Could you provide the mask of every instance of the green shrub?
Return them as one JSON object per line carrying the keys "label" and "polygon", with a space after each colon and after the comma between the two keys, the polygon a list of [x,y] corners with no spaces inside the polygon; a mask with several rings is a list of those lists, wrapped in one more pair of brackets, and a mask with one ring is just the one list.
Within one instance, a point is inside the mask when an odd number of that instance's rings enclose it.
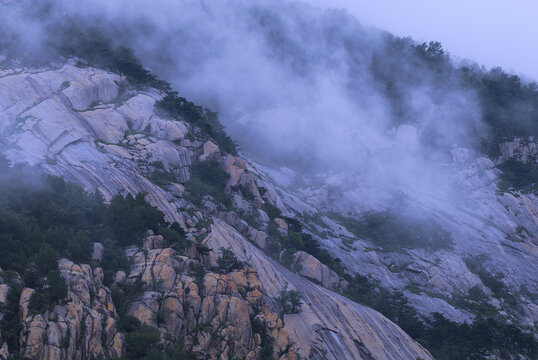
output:
{"label": "green shrub", "polygon": [[285,238],[280,234],[274,224],[270,224],[268,230],[267,247],[266,251],[272,256],[276,256],[282,248],[286,250],[283,255],[281,260],[284,265],[289,267],[293,260],[293,254],[297,251],[303,251],[313,256],[341,276],[345,273],[345,268],[342,264],[340,259],[333,257],[327,250],[322,249],[318,241],[313,238],[310,234],[303,232],[303,227],[298,220],[286,217],[285,219],[288,225],[288,233]]}
{"label": "green shrub", "polygon": [[49,244],[44,244],[39,250],[35,256],[34,260],[38,269],[41,274],[45,274],[49,271],[53,269],[57,268],[58,264],[57,259],[58,261],[58,255],[56,250],[52,248]]}
{"label": "green shrub", "polygon": [[334,213],[330,214],[350,231],[357,236],[368,240],[379,246],[387,251],[399,251],[405,248],[426,248],[432,250],[436,250],[450,248],[453,241],[450,233],[446,231],[433,219],[425,214],[423,217],[405,215],[410,211],[398,213],[396,209],[390,209],[380,212],[367,212],[361,216],[359,220],[353,218],[345,217]]}
{"label": "green shrub", "polygon": [[280,209],[267,201],[263,204],[263,209],[268,215],[271,220],[282,217],[282,213]]}
{"label": "green shrub", "polygon": [[145,282],[138,278],[137,278],[134,283],[128,283],[124,284],[121,288],[117,287],[112,288],[111,293],[113,301],[120,316],[123,316],[127,314],[127,310],[128,304],[135,300],[137,298],[144,293],[145,286]]}
{"label": "green shrub", "polygon": [[190,246],[192,243],[186,239],[186,235],[184,231],[177,222],[170,225],[166,224],[162,225],[157,228],[157,233],[163,236],[165,241],[165,246],[178,248],[184,249]]}
{"label": "green shrub", "polygon": [[55,269],[49,271],[47,275],[47,280],[52,301],[60,301],[66,298],[68,293],[67,285],[64,279],[61,275],[59,270]]}
{"label": "green shrub", "polygon": [[253,334],[259,334],[261,339],[261,353],[259,357],[260,360],[273,360],[273,340],[269,335],[267,331],[267,327],[260,319],[255,317],[251,314],[251,320],[252,330]]}
{"label": "green shrub", "polygon": [[234,254],[232,250],[221,247],[220,250],[220,255],[217,260],[218,267],[220,272],[224,273],[228,273],[234,270],[239,270],[243,268],[245,264],[237,259],[236,255]]}
{"label": "green shrub", "polygon": [[174,91],[168,91],[166,96],[155,104],[156,108],[167,113],[174,118],[178,118],[197,126],[201,129],[203,133],[214,139],[222,150],[233,155],[237,155],[237,144],[225,133],[224,128],[218,119],[218,114],[207,109],[196,105],[182,97],[178,96],[178,93]]}
{"label": "green shrub", "polygon": [[188,192],[200,203],[203,196],[207,195],[211,195],[218,201],[228,206],[230,203],[229,197],[224,194],[226,184],[229,179],[229,175],[224,170],[219,162],[215,160],[211,160],[207,161],[200,161],[193,164],[191,170],[191,178],[185,185]]}
{"label": "green shrub", "polygon": [[118,323],[119,329],[121,332],[128,333],[134,332],[140,329],[142,324],[141,323],[136,317],[129,315],[124,315],[119,318]]}
{"label": "green shrub", "polygon": [[294,255],[296,251],[291,249],[285,249],[280,255],[280,262],[286,267],[294,271],[297,271],[298,269],[293,268],[293,264],[295,259]]}
{"label": "green shrub", "polygon": [[19,304],[22,287],[18,282],[8,278],[7,272],[2,272],[1,275],[7,281],[10,288],[9,292],[7,294],[6,303],[2,308],[3,318],[0,324],[2,336],[14,358],[18,355],[19,343],[19,334],[22,329],[22,324],[20,320],[20,308]]}
{"label": "green shrub", "polygon": [[161,309],[154,314],[155,318],[155,321],[159,327],[161,325],[165,322],[165,315],[163,311]]}
{"label": "green shrub", "polygon": [[176,175],[171,172],[161,169],[155,169],[148,177],[150,181],[154,183],[156,185],[162,187],[178,181]]}
{"label": "green shrub", "polygon": [[301,308],[302,302],[300,298],[300,294],[294,290],[282,290],[278,299],[277,297],[277,302],[279,305],[281,318],[285,314],[296,314],[301,312]]}
{"label": "green shrub", "polygon": [[53,269],[48,272],[46,279],[47,279],[46,286],[36,288],[32,294],[28,306],[31,313],[41,313],[51,308],[55,304],[61,301],[67,297],[67,284],[61,275],[59,270]]}
{"label": "green shrub", "polygon": [[33,293],[30,298],[28,305],[29,313],[32,314],[36,314],[41,313],[49,309],[51,305],[51,299],[49,293],[42,291],[39,289]]}
{"label": "green shrub", "polygon": [[538,193],[538,167],[535,163],[531,162],[524,163],[512,158],[507,160],[497,167],[502,171],[498,185],[498,186],[501,191],[506,192],[510,190],[520,190],[526,192]]}
{"label": "green shrub", "polygon": [[139,329],[133,332],[129,333],[125,336],[127,353],[125,358],[134,360],[143,359],[149,353],[153,350],[157,350],[156,347],[157,343],[160,341],[160,334],[158,330],[152,327],[142,324]]}
{"label": "green shrub", "polygon": [[120,245],[126,245],[139,242],[143,237],[148,229],[157,230],[161,225],[165,224],[163,213],[156,208],[147,204],[144,198],[145,194],[139,193],[134,197],[129,193],[125,198],[120,195],[113,197],[107,210],[106,217],[107,224],[112,230]]}
{"label": "green shrub", "polygon": [[483,284],[489,288],[493,293],[495,297],[499,298],[503,298],[506,300],[513,300],[513,295],[508,292],[508,290],[502,281],[505,276],[501,273],[493,274],[486,270],[484,266],[486,259],[484,256],[479,256],[475,257],[465,258],[464,260],[469,270],[479,276]]}

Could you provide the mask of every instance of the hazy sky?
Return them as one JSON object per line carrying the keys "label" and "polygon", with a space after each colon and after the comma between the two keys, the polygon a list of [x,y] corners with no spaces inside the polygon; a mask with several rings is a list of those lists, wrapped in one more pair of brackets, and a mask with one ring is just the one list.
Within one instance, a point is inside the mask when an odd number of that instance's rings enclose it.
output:
{"label": "hazy sky", "polygon": [[437,40],[442,42],[444,46],[453,55],[474,60],[488,67],[500,66],[509,71],[525,75],[538,81],[538,0],[366,0],[303,0],[312,4],[346,9],[357,17],[363,24],[375,26],[401,36],[410,36],[419,41]]}

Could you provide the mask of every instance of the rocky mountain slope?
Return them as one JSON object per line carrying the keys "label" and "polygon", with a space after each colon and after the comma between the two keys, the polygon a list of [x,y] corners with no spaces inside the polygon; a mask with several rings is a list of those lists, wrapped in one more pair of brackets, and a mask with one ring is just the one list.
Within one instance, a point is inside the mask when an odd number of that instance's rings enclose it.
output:
{"label": "rocky mountain slope", "polygon": [[[339,294],[349,283],[313,256],[303,252],[293,253],[290,270],[280,264],[283,254],[272,258],[267,254],[271,229],[286,235],[292,224],[282,216],[301,218],[317,213],[315,200],[311,205],[277,186],[251,163],[242,158],[225,153],[192,123],[172,119],[155,109],[155,103],[166,95],[161,91],[146,87],[132,87],[123,76],[78,64],[74,59],[56,68],[1,70],[0,75],[0,131],[3,135],[3,152],[12,162],[36,165],[45,173],[59,176],[90,191],[98,190],[109,201],[115,194],[144,193],[147,201],[161,210],[169,221],[179,222],[194,245],[184,253],[164,247],[162,236],[150,234],[139,248],[131,246],[125,250],[130,260],[130,270],[116,273],[111,287],[103,285],[100,244],[95,243],[92,264],[77,264],[63,258],[57,266],[68,286],[68,298],[51,311],[32,313],[27,311],[33,289],[23,288],[19,301],[21,314],[20,349],[10,349],[4,344],[0,356],[7,359],[14,350],[31,359],[79,359],[122,356],[125,351],[125,335],[117,328],[118,314],[110,294],[114,287],[143,282],[144,292],[127,303],[128,314],[157,330],[162,341],[181,341],[187,349],[211,359],[258,358],[261,354],[263,332],[272,339],[273,357],[284,359],[308,358],[321,359],[430,359],[430,353],[384,316]],[[481,281],[464,268],[464,263],[454,254],[446,264],[438,264],[423,254],[390,256],[397,266],[416,260],[420,267],[414,270],[402,270],[402,278],[393,276],[386,258],[376,252],[342,252],[328,238],[321,241],[342,260],[350,272],[385,274],[387,279],[400,286],[425,277],[442,292],[464,291]],[[207,193],[196,199],[192,188],[184,188],[199,163],[220,164],[228,175],[225,202]],[[536,255],[536,244],[526,240],[503,250],[520,254],[522,246],[527,251],[516,260],[521,268],[508,277],[510,281],[531,268]],[[223,273],[214,272],[224,248],[232,249],[238,259],[249,264],[244,269]],[[281,308],[278,299],[283,290],[297,290],[302,300],[300,312],[279,315]],[[425,309],[464,318],[469,316],[432,297],[418,295]],[[507,204],[524,219],[530,233],[534,198],[521,197]],[[323,228],[350,234],[342,227],[327,219]],[[7,279],[2,279],[2,301],[5,305],[10,289]],[[192,268],[202,265],[202,279],[193,276]],[[522,278],[531,291],[535,288],[530,275]],[[266,331],[254,330],[255,321],[261,321]],[[532,307],[525,307],[531,309],[524,319],[533,319]],[[465,275],[465,280],[457,280],[460,274]]]}

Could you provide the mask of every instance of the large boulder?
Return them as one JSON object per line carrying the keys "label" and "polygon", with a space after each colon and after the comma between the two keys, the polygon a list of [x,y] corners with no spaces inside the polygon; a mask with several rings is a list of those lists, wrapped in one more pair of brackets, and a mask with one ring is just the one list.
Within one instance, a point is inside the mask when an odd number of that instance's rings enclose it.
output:
{"label": "large boulder", "polygon": [[165,140],[174,141],[178,141],[183,140],[188,132],[188,128],[184,123],[179,121],[165,120],[158,117],[154,116],[150,121],[149,129],[151,134],[158,138]]}
{"label": "large boulder", "polygon": [[220,150],[218,146],[214,143],[210,141],[206,141],[203,146],[203,154],[198,158],[202,161],[203,161],[220,157]]}
{"label": "large boulder", "polygon": [[321,284],[330,289],[334,289],[338,288],[340,281],[339,276],[327,266],[311,255],[303,251],[299,251],[294,254],[294,260],[293,267],[298,269],[298,273]]}

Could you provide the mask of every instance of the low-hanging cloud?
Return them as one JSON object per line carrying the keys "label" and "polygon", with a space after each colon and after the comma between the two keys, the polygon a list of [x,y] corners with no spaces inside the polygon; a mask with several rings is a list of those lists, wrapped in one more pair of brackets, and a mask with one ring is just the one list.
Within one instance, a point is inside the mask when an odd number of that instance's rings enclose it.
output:
{"label": "low-hanging cloud", "polygon": [[[0,31],[16,35],[17,46],[25,52],[47,52],[47,43],[60,34],[48,33],[45,27],[68,18],[86,27],[97,27],[118,42],[131,47],[147,66],[162,78],[172,83],[182,96],[217,111],[230,134],[240,145],[245,154],[269,166],[292,168],[304,173],[345,171],[360,174],[365,182],[384,184],[412,193],[434,193],[441,196],[443,186],[450,187],[446,165],[450,146],[474,147],[480,126],[480,110],[473,92],[463,87],[448,74],[443,77],[419,63],[397,58],[387,44],[398,46],[399,40],[379,30],[364,27],[355,19],[341,10],[320,10],[303,3],[283,0],[269,1],[224,0],[220,1],[188,0],[184,1],[102,0],[76,1],[61,0],[52,2],[46,18],[17,9],[3,15]],[[398,93],[399,105],[388,95],[393,88]],[[391,79],[383,81],[388,73]]]}

